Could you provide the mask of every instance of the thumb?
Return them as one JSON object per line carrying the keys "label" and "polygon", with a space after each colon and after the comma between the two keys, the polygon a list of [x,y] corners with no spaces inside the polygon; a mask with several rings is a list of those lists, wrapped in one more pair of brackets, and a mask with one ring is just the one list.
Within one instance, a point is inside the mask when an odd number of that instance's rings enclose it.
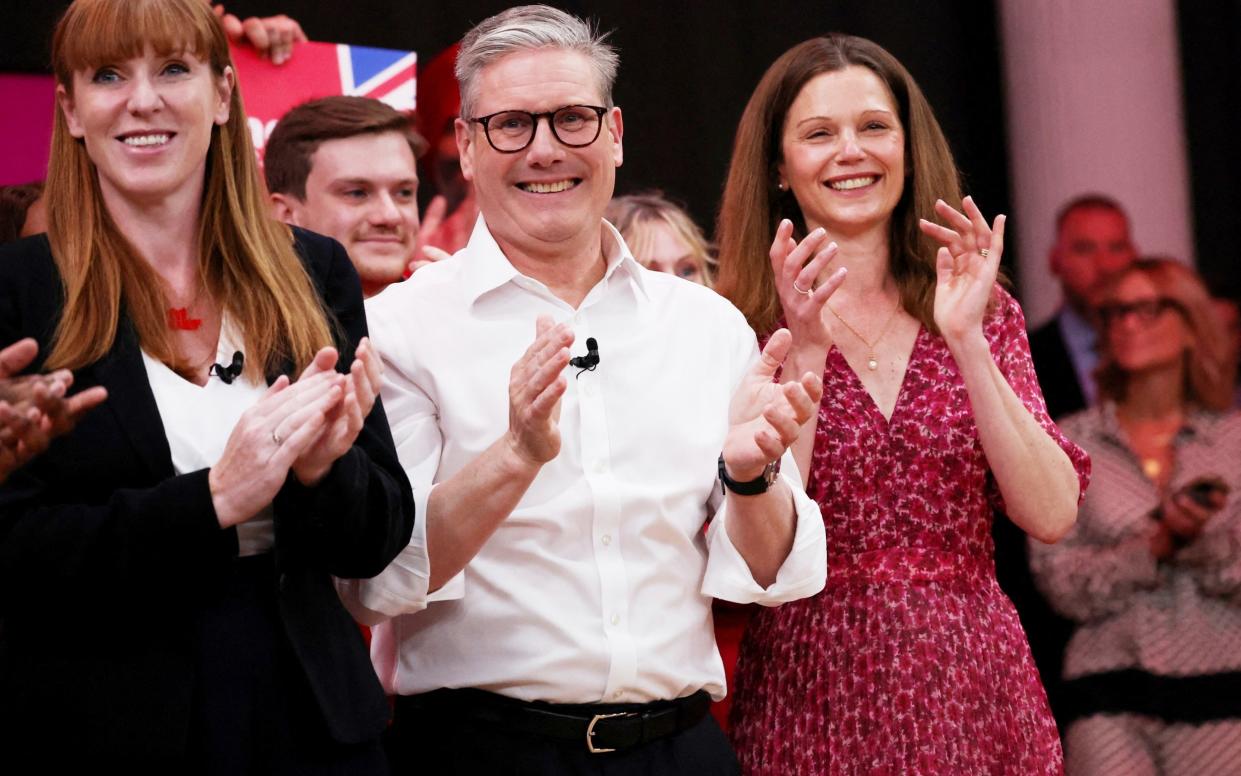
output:
{"label": "thumb", "polygon": [[334,347],[325,346],[317,352],[311,362],[303,371],[298,379],[304,379],[316,374],[333,370],[338,359],[338,354]]}
{"label": "thumb", "polygon": [[937,281],[941,284],[945,284],[951,281],[954,274],[954,264],[952,256],[949,250],[945,247],[940,247],[937,252],[936,257],[936,263]]}
{"label": "thumb", "polygon": [[787,329],[781,328],[772,335],[764,347],[758,363],[754,367],[751,373],[770,380],[787,357],[792,345],[792,335]]}
{"label": "thumb", "polygon": [[0,378],[7,378],[15,376],[28,366],[33,360],[37,354],[38,348],[36,341],[32,338],[25,338],[0,351]]}

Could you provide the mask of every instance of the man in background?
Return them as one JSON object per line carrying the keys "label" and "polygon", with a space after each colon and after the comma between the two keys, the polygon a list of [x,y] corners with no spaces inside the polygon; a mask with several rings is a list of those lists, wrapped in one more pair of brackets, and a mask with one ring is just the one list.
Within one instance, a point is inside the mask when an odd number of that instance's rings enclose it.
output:
{"label": "man in background", "polygon": [[372,296],[405,276],[417,257],[420,224],[417,202],[416,156],[424,150],[424,141],[410,129],[408,118],[386,104],[368,97],[336,96],[314,100],[296,107],[279,120],[266,143],[264,171],[276,218],[335,238],[345,247],[361,279],[364,296]]}
{"label": "man in background", "polygon": [[1107,281],[1132,263],[1137,255],[1131,236],[1128,217],[1118,202],[1105,196],[1090,194],[1077,197],[1064,205],[1058,215],[1056,240],[1050,252],[1050,270],[1059,279],[1064,301],[1059,312],[1047,323],[1030,333],[1030,344],[1033,361],[1050,415],[1055,419],[1094,404],[1095,388],[1092,372],[1097,364],[1097,331],[1092,308],[1097,294]]}

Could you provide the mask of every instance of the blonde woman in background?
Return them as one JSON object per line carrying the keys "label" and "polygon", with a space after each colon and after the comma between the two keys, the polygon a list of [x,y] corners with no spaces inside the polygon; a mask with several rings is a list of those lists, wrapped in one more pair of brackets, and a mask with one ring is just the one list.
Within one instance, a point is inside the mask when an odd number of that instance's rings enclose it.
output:
{"label": "blonde woman in background", "polygon": [[618,229],[638,262],[652,270],[673,274],[696,283],[711,287],[713,282],[714,262],[710,247],[701,230],[683,208],[668,199],[659,190],[612,198],[604,217]]}
{"label": "blonde woman in background", "polygon": [[1064,669],[1066,701],[1075,718],[1065,729],[1066,769],[1070,776],[1206,776],[1236,773],[1241,759],[1241,528],[1241,414],[1230,410],[1235,359],[1207,291],[1192,269],[1169,259],[1140,259],[1116,279],[1099,310],[1103,324],[1101,366],[1096,373],[1102,404],[1062,420],[1062,429],[1088,451],[1094,463],[1094,480],[1074,527],[1059,545],[1029,544],[1035,578],[1053,606],[1079,624],[1066,650]]}

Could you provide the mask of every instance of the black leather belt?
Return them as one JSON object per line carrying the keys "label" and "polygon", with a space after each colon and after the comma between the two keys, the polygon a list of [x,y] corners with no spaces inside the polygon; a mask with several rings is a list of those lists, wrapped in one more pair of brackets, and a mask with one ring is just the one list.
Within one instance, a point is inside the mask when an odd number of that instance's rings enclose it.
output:
{"label": "black leather belt", "polygon": [[704,690],[672,701],[659,701],[643,704],[588,704],[572,705],[522,701],[475,689],[446,689],[415,696],[397,696],[396,714],[409,713],[455,714],[478,724],[582,744],[591,753],[600,754],[633,748],[684,731],[700,722],[709,711],[710,697]]}

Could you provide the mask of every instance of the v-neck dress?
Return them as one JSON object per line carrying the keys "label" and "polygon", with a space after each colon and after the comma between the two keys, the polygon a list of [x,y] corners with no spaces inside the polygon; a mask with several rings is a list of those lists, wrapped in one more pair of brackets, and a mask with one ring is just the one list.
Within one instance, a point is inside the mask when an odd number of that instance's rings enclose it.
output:
{"label": "v-neck dress", "polygon": [[[987,465],[962,377],[943,339],[923,328],[916,338],[892,417],[886,420],[838,349],[829,352],[807,491],[821,506],[828,537],[828,583],[821,594],[756,613],[741,647],[733,712],[733,738],[746,774],[866,774],[870,776],[905,774],[1061,774],[1060,739],[1015,609],[996,583],[991,532],[993,509],[1003,511],[1003,500]],[[1087,454],[1061,434],[1048,416],[1031,363],[1022,312],[1015,299],[997,286],[995,308],[983,325],[993,358],[1023,404],[1070,457],[1084,491],[1090,475]]]}

